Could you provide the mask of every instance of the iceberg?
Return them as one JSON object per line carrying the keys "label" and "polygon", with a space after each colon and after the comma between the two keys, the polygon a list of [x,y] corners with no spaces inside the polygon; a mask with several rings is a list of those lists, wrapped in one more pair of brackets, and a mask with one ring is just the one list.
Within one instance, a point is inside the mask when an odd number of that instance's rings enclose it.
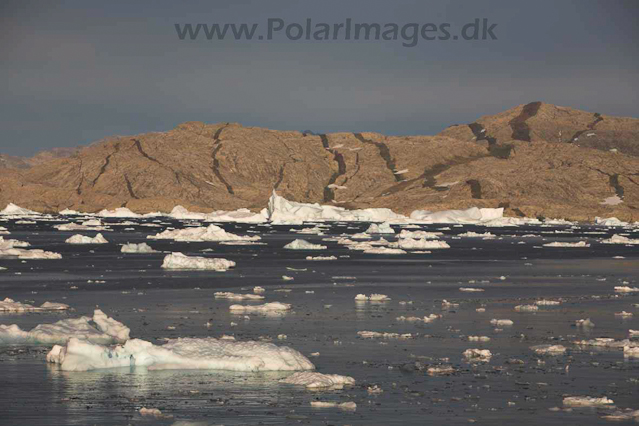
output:
{"label": "iceberg", "polygon": [[241,342],[233,340],[212,338],[184,338],[172,339],[163,345],[155,345],[150,342],[138,339],[129,340],[122,345],[106,346],[71,337],[65,346],[55,346],[47,356],[47,362],[59,364],[63,371],[87,371],[101,369],[128,367],[145,367],[149,370],[198,369],[256,372],[263,371],[285,371],[314,370],[315,366],[299,352],[288,347],[280,347],[270,343],[250,341]]}
{"label": "iceberg", "polygon": [[40,213],[18,206],[10,202],[3,210],[0,210],[0,216],[28,216],[41,215]]}
{"label": "iceberg", "polygon": [[152,236],[146,237],[149,239],[168,239],[176,241],[189,242],[209,242],[232,241],[257,241],[262,239],[258,236],[241,236],[227,232],[225,230],[218,226],[212,224],[207,227],[197,227],[173,230],[167,230]]}
{"label": "iceberg", "polygon": [[152,253],[156,253],[157,251],[151,248],[148,244],[144,243],[135,244],[133,243],[126,243],[121,248],[121,252],[124,253],[141,254]]}
{"label": "iceberg", "polygon": [[130,329],[116,320],[108,317],[99,309],[94,312],[93,318],[84,316],[79,318],[64,319],[52,324],[41,324],[29,331],[24,331],[16,325],[0,325],[0,344],[40,344],[44,345],[65,344],[71,337],[99,344],[109,344],[127,341],[129,337]]}
{"label": "iceberg", "polygon": [[32,306],[32,305],[14,301],[14,299],[6,298],[2,301],[0,301],[0,312],[30,312],[53,311],[68,310],[70,306],[62,303],[48,302],[43,303],[40,307]]}
{"label": "iceberg", "polygon": [[67,239],[65,242],[69,244],[104,244],[109,243],[100,232],[94,237],[85,236],[77,234]]}
{"label": "iceberg", "polygon": [[284,249],[295,250],[323,250],[327,249],[327,246],[317,244],[313,244],[305,240],[301,239],[297,239],[289,243],[284,246]]}
{"label": "iceberg", "polygon": [[236,262],[221,258],[209,258],[194,256],[187,256],[179,252],[175,252],[165,256],[161,267],[165,269],[178,270],[202,270],[225,271],[236,266]]}
{"label": "iceberg", "polygon": [[427,223],[439,223],[462,224],[479,224],[497,220],[503,218],[503,208],[481,208],[473,207],[465,210],[446,210],[437,212],[433,212],[425,210],[416,210],[411,213],[410,218],[416,221]]}
{"label": "iceberg", "polygon": [[355,379],[349,376],[345,376],[334,374],[324,374],[316,372],[298,372],[280,381],[282,383],[304,386],[309,389],[316,389],[329,390],[341,389],[346,385],[355,385]]}

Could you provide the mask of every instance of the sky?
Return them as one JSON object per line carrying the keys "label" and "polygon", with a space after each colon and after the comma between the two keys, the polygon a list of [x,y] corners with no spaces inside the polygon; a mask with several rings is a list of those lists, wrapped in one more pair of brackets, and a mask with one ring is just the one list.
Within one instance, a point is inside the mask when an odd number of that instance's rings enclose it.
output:
{"label": "sky", "polygon": [[[371,131],[392,135],[435,134],[452,124],[464,123],[536,100],[611,115],[639,117],[639,3],[635,1],[444,1],[360,0],[284,1],[280,0],[152,1],[55,1],[3,0],[0,4],[0,124],[0,154],[31,156],[39,150],[84,145],[108,136],[170,130],[184,121],[232,122],[281,130],[311,130],[316,132]],[[495,40],[419,40],[414,47],[405,47],[401,40],[289,40],[280,29],[271,40],[208,40],[204,37],[180,40],[174,24],[258,24],[257,34],[266,34],[268,19],[281,19],[286,26],[297,23],[344,23],[348,17],[354,23],[405,24],[449,23],[455,35],[467,23],[484,18],[494,25]]]}

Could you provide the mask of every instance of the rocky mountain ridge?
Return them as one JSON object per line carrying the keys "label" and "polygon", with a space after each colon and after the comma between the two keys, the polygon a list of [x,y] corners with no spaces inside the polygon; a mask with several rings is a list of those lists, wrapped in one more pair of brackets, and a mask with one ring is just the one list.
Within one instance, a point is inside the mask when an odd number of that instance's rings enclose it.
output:
{"label": "rocky mountain ridge", "polygon": [[53,213],[67,208],[88,212],[125,206],[136,212],[169,211],[177,204],[195,211],[228,210],[248,208],[256,211],[266,206],[273,189],[290,200],[336,205],[348,208],[387,207],[404,214],[417,210],[434,210],[473,207],[505,207],[507,216],[554,217],[582,220],[614,216],[624,220],[639,221],[639,119],[615,117],[537,102],[533,102],[463,125],[454,125],[433,136],[386,136],[375,133],[340,133],[318,134],[245,127],[235,123],[206,124],[199,122],[184,123],[169,131],[108,139],[60,156],[16,167],[0,167],[0,207],[11,202],[33,210]]}

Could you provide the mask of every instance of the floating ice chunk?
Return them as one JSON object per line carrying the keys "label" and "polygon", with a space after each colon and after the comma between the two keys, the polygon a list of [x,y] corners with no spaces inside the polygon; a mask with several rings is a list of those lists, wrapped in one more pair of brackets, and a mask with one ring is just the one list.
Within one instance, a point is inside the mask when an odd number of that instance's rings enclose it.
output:
{"label": "floating ice chunk", "polygon": [[334,374],[324,374],[316,372],[298,372],[280,381],[282,383],[305,386],[310,389],[341,389],[346,385],[355,385],[355,379],[351,377]]}
{"label": "floating ice chunk", "polygon": [[253,289],[253,292],[256,294],[261,294],[265,292],[265,289],[263,287],[259,286],[255,286]]}
{"label": "floating ice chunk", "polygon": [[162,268],[177,270],[204,270],[225,271],[236,266],[236,262],[221,258],[209,258],[194,256],[187,256],[179,252],[175,252],[166,256],[163,261]]}
{"label": "floating ice chunk", "polygon": [[402,316],[396,318],[397,321],[402,322],[417,322],[430,323],[436,320],[437,319],[441,318],[441,315],[431,314],[427,316],[424,316],[423,318],[412,316],[408,317]]}
{"label": "floating ice chunk", "polygon": [[233,211],[216,211],[209,213],[203,213],[191,212],[182,206],[179,205],[174,207],[168,216],[175,219],[186,220],[190,219],[195,220],[204,220],[210,222],[232,222],[255,223],[264,223],[267,219],[264,213],[254,213],[247,209],[240,209]]}
{"label": "floating ice chunk", "polygon": [[0,216],[32,216],[41,215],[40,213],[18,206],[12,203],[8,203],[4,209],[0,211]]}
{"label": "floating ice chunk", "polygon": [[352,411],[356,410],[357,406],[355,402],[349,402],[339,403],[335,402],[315,401],[311,401],[310,405],[314,408],[338,408],[347,411]]}
{"label": "floating ice chunk", "polygon": [[624,346],[623,349],[624,357],[635,357],[639,358],[639,347],[635,346],[636,347],[628,346]]}
{"label": "floating ice chunk", "polygon": [[176,241],[191,242],[209,242],[232,241],[256,241],[261,240],[261,236],[242,236],[227,232],[221,227],[212,224],[207,227],[194,227],[182,229],[170,230],[166,230],[153,236],[146,236],[150,239],[168,239]]}
{"label": "floating ice chunk", "polygon": [[263,300],[265,297],[257,294],[240,294],[229,292],[216,292],[213,296],[217,299],[243,300]]}
{"label": "floating ice chunk", "polygon": [[355,298],[356,301],[361,301],[380,302],[384,302],[389,301],[392,299],[386,295],[382,294],[372,294],[369,296],[367,296],[363,294],[358,294]]}
{"label": "floating ice chunk", "polygon": [[292,306],[293,305],[289,304],[278,302],[272,302],[259,305],[231,305],[229,308],[230,311],[234,313],[280,313],[285,312],[291,310]]}
{"label": "floating ice chunk", "polygon": [[442,308],[444,308],[446,309],[459,307],[459,304],[450,302],[445,299],[443,299],[442,302]]}
{"label": "floating ice chunk", "polygon": [[440,366],[438,367],[431,367],[427,369],[427,373],[432,376],[440,376],[453,374],[456,370],[451,366]]}
{"label": "floating ice chunk", "polygon": [[615,292],[623,293],[638,292],[639,292],[639,288],[638,287],[620,286],[615,286],[614,289]]}
{"label": "floating ice chunk", "polygon": [[535,312],[539,309],[537,305],[516,305],[514,309],[519,312]]}
{"label": "floating ice chunk", "polygon": [[639,336],[639,330],[634,330],[630,329],[629,331],[629,335],[632,336]]}
{"label": "floating ice chunk", "polygon": [[460,287],[459,290],[463,292],[484,292],[485,290],[486,289],[480,288],[464,287]]}
{"label": "floating ice chunk", "polygon": [[418,230],[419,231],[410,231],[405,229],[401,229],[403,230],[398,234],[398,238],[403,239],[436,239],[440,237],[444,233],[440,232],[430,232]]}
{"label": "floating ice chunk", "polygon": [[34,306],[17,302],[9,298],[6,298],[2,301],[0,301],[0,312],[26,312],[49,311],[53,311],[68,310],[70,306],[62,303],[46,302],[39,307]]}
{"label": "floating ice chunk", "polygon": [[635,245],[639,244],[639,239],[631,239],[622,235],[614,234],[611,238],[607,239],[603,239],[601,242],[605,244],[620,244]]}
{"label": "floating ice chunk", "polygon": [[639,421],[639,410],[634,410],[628,409],[624,411],[618,410],[609,414],[600,417],[603,419],[611,421],[628,421],[635,420],[635,422]]}
{"label": "floating ice chunk", "polygon": [[487,362],[491,360],[492,354],[490,350],[484,349],[468,349],[463,352],[463,356],[470,362]]}
{"label": "floating ice chunk", "polygon": [[489,322],[494,326],[511,326],[514,324],[512,320],[508,319],[493,319]]}
{"label": "floating ice chunk", "polygon": [[617,340],[610,338],[597,338],[590,340],[584,340],[575,342],[575,344],[582,346],[604,347],[609,348],[623,348],[624,346],[633,347],[639,347],[639,342],[628,340],[630,339]]}
{"label": "floating ice chunk", "polygon": [[391,220],[395,220],[404,222],[408,219],[404,216],[395,213],[391,210],[386,208],[376,208],[353,210],[349,210],[339,207],[329,205],[309,204],[289,201],[278,195],[274,191],[269,200],[267,208],[262,211],[265,216],[273,223],[302,223],[305,221],[358,221],[383,222]]}
{"label": "floating ice chunk", "polygon": [[397,241],[390,246],[396,247],[407,250],[446,249],[450,248],[450,246],[447,242],[438,240],[415,239],[409,238],[402,238]]}
{"label": "floating ice chunk", "polygon": [[468,340],[471,341],[487,342],[491,340],[490,337],[484,336],[468,336]]}
{"label": "floating ice chunk", "polygon": [[210,338],[182,338],[169,340],[166,344],[158,346],[146,341],[137,339],[128,340],[124,345],[106,346],[95,344],[72,337],[65,347],[54,348],[46,357],[49,362],[60,364],[62,371],[86,371],[100,369],[137,366],[146,367],[150,370],[187,369],[202,369],[244,371],[282,371],[311,370],[315,368],[313,364],[299,352],[287,347],[279,347],[273,344],[253,341],[240,342],[231,340]]}
{"label": "floating ice chunk", "polygon": [[407,252],[401,249],[396,248],[378,247],[372,247],[364,250],[363,253],[368,254],[378,254],[395,255],[406,254]]}
{"label": "floating ice chunk", "polygon": [[482,238],[487,239],[491,239],[496,237],[496,235],[489,232],[482,233],[478,233],[470,231],[468,232],[457,235],[460,237]]}
{"label": "floating ice chunk", "polygon": [[297,239],[289,243],[284,246],[285,249],[294,250],[324,250],[328,247],[323,245],[317,244],[313,244],[305,240],[301,239]]}
{"label": "floating ice chunk", "polygon": [[376,223],[371,224],[367,230],[364,232],[367,234],[395,234],[395,232],[388,222],[378,224]]}
{"label": "floating ice chunk", "polygon": [[357,333],[359,337],[371,339],[373,338],[402,339],[409,339],[413,338],[412,334],[408,333],[407,334],[391,333],[384,332],[364,331],[358,331]]}
{"label": "floating ice chunk", "polygon": [[565,353],[566,349],[563,345],[555,345],[545,344],[543,345],[537,345],[530,348],[532,350],[537,354],[542,355],[560,355]]}
{"label": "floating ice chunk", "polygon": [[290,281],[294,280],[294,277],[285,275],[282,275],[282,279],[285,281]]}
{"label": "floating ice chunk", "polygon": [[164,415],[159,409],[155,408],[150,408],[142,407],[139,411],[140,415],[143,416],[147,417],[164,418],[172,418],[172,416],[168,415]]}
{"label": "floating ice chunk", "polygon": [[157,251],[151,248],[148,244],[144,243],[134,244],[136,243],[127,243],[122,246],[121,251],[123,253],[141,254],[152,253],[156,253]]}
{"label": "floating ice chunk", "polygon": [[125,341],[128,337],[130,330],[120,322],[108,317],[100,310],[96,310],[93,317],[83,317],[72,319],[64,319],[52,324],[40,324],[28,332],[21,330],[17,325],[5,326],[0,324],[0,342],[14,344],[44,344],[48,345],[63,344],[70,338],[77,338],[95,343],[108,344]]}
{"label": "floating ice chunk", "polygon": [[614,401],[606,397],[596,398],[598,397],[580,396],[574,396],[570,397],[565,397],[563,400],[563,405],[567,407],[586,407],[601,406],[610,405],[614,404]]}
{"label": "floating ice chunk", "polygon": [[427,223],[449,223],[474,224],[492,221],[503,218],[503,208],[478,208],[474,207],[466,210],[446,210],[437,212],[433,212],[422,210],[413,211],[410,216],[411,219]]}
{"label": "floating ice chunk", "polygon": [[543,299],[545,300],[539,300],[535,302],[536,305],[541,306],[552,306],[559,305],[562,303],[559,301],[547,300]]}
{"label": "floating ice chunk", "polygon": [[135,213],[129,209],[125,207],[120,207],[113,210],[109,210],[105,209],[97,213],[97,216],[101,217],[112,218],[138,218],[143,216]]}
{"label": "floating ice chunk", "polygon": [[615,217],[605,218],[595,217],[595,224],[604,226],[613,227],[619,227],[626,226],[629,224],[626,222],[620,221],[619,219]]}
{"label": "floating ice chunk", "polygon": [[316,257],[310,256],[308,256],[307,255],[306,260],[315,261],[322,261],[337,260],[337,257],[335,256],[314,256]]}
{"label": "floating ice chunk", "polygon": [[581,319],[576,321],[576,326],[579,327],[587,328],[591,328],[595,327],[595,324],[588,318],[586,319]]}
{"label": "floating ice chunk", "polygon": [[633,315],[634,314],[629,312],[623,311],[621,312],[617,312],[616,311],[615,316],[628,317],[632,317]]}
{"label": "floating ice chunk", "polygon": [[567,242],[554,242],[543,244],[544,247],[555,247],[576,248],[585,248],[590,247],[590,243],[589,245],[586,241],[581,241],[577,242],[573,242],[575,243]]}
{"label": "floating ice chunk", "polygon": [[69,244],[104,244],[109,243],[100,232],[94,237],[85,236],[77,234],[67,239],[65,242]]}
{"label": "floating ice chunk", "polygon": [[14,257],[19,259],[28,260],[44,260],[61,259],[62,255],[58,253],[46,251],[39,249],[27,249],[17,248],[1,249],[0,247],[0,257]]}

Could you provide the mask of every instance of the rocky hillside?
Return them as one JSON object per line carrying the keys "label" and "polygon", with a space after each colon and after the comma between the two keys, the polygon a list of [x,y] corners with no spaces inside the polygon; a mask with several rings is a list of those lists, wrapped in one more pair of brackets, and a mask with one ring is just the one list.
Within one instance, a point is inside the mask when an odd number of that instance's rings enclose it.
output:
{"label": "rocky hillside", "polygon": [[639,220],[639,119],[611,117],[533,101],[493,116],[485,116],[472,123],[452,126],[435,136],[386,136],[374,133],[344,133],[318,134],[245,127],[234,123],[205,124],[200,122],[186,122],[167,132],[112,138],[72,152],[65,156],[0,168],[0,207],[9,202],[40,211],[57,211],[68,208],[89,212],[123,206],[138,212],[169,211],[178,203],[196,211],[227,210],[245,207],[256,210],[264,208],[273,188],[288,199],[304,202],[333,203],[349,208],[388,207],[400,213],[408,213],[413,210],[504,206],[509,215],[557,217],[591,221],[595,216],[615,216],[625,220]]}

